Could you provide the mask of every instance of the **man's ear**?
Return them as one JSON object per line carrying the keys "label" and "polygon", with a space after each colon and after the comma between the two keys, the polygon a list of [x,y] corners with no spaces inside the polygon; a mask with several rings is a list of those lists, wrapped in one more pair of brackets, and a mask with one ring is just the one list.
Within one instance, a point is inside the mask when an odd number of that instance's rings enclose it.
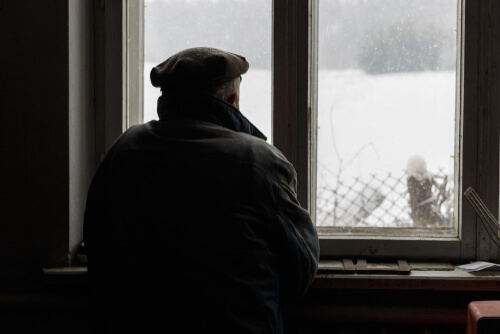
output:
{"label": "man's ear", "polygon": [[237,108],[239,107],[238,104],[238,94],[236,93],[232,94],[227,100],[227,102],[231,104],[235,107]]}

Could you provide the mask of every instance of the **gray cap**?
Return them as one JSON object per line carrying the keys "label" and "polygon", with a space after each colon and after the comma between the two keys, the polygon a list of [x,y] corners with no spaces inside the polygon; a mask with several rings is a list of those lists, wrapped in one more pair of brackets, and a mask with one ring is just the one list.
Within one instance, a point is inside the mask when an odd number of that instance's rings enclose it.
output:
{"label": "gray cap", "polygon": [[204,47],[197,47],[184,50],[171,56],[167,60],[156,66],[151,70],[150,77],[153,86],[165,89],[181,89],[185,88],[196,89],[201,89],[213,87],[236,78],[248,71],[249,64],[244,57],[217,49]]}

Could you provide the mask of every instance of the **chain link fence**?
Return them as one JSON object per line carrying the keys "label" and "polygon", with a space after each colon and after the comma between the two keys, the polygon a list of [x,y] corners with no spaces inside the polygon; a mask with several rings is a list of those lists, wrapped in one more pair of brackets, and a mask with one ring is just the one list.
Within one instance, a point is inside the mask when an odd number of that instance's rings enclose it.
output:
{"label": "chain link fence", "polygon": [[317,188],[317,226],[350,227],[382,227],[399,228],[418,227],[431,228],[437,226],[451,226],[453,218],[453,206],[454,198],[453,180],[448,180],[448,175],[441,170],[427,179],[416,181],[404,170],[398,173],[373,174],[366,178],[359,177],[348,180],[336,177],[336,184],[332,186],[324,185]]}

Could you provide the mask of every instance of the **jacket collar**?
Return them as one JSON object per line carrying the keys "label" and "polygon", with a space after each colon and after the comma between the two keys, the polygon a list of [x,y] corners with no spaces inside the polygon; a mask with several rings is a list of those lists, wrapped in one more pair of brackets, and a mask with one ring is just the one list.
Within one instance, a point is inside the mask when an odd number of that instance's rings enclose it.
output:
{"label": "jacket collar", "polygon": [[160,121],[165,121],[183,118],[197,119],[219,125],[234,131],[246,133],[264,140],[268,138],[255,126],[236,108],[227,102],[208,94],[198,94],[194,95],[179,94],[171,92],[163,92],[158,101],[157,111]]}

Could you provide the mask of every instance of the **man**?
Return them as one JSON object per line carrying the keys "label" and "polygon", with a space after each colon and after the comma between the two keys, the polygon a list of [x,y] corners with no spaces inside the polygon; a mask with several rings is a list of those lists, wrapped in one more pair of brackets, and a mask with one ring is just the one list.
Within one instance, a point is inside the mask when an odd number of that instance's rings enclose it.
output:
{"label": "man", "polygon": [[309,216],[296,199],[296,175],[293,167],[277,149],[267,143],[264,135],[239,112],[239,88],[241,77],[250,68],[244,57],[212,48],[193,48],[177,53],[151,70],[151,82],[156,87],[161,87],[162,94],[158,101],[159,120],[131,127],[118,138],[99,167],[89,190],[84,225],[84,239],[88,254],[89,278],[91,282],[93,323],[94,329],[108,332],[128,330],[192,333],[283,333],[282,315],[285,308],[304,294],[316,273],[319,254],[317,234]]}

